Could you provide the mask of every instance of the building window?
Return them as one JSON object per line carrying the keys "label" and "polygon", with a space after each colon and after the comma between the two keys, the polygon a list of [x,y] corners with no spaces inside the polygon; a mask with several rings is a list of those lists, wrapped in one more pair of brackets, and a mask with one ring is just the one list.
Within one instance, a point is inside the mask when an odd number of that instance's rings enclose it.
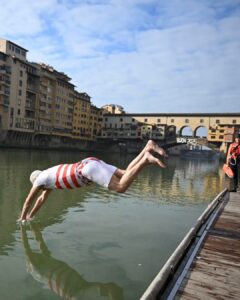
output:
{"label": "building window", "polygon": [[19,80],[19,86],[22,87],[22,80]]}
{"label": "building window", "polygon": [[20,89],[18,92],[19,97],[20,96],[22,95],[22,91]]}
{"label": "building window", "polygon": [[17,112],[19,116],[21,113],[20,109],[19,108]]}
{"label": "building window", "polygon": [[218,118],[216,121],[216,124],[219,124],[220,122],[220,120]]}
{"label": "building window", "polygon": [[219,139],[223,139],[224,137],[225,136],[221,135],[220,134]]}
{"label": "building window", "polygon": [[105,122],[109,121],[108,120],[108,118],[105,118]]}
{"label": "building window", "polygon": [[232,123],[235,124],[236,124],[236,120],[232,120]]}
{"label": "building window", "polygon": [[132,122],[135,122],[135,120],[136,119],[132,118]]}
{"label": "building window", "polygon": [[145,117],[144,122],[148,122],[148,119],[146,118]]}
{"label": "building window", "polygon": [[204,119],[200,119],[200,123],[204,123]]}
{"label": "building window", "polygon": [[123,120],[123,118],[120,118],[120,122],[124,121]]}
{"label": "building window", "polygon": [[215,136],[211,136],[211,139],[215,139],[216,137]]}
{"label": "building window", "polygon": [[23,72],[24,71],[20,70],[20,77],[23,77]]}
{"label": "building window", "polygon": [[174,119],[171,119],[171,123],[174,123]]}
{"label": "building window", "polygon": [[189,119],[185,119],[185,123],[189,123]]}
{"label": "building window", "polygon": [[157,122],[160,123],[161,123],[161,119],[157,119]]}

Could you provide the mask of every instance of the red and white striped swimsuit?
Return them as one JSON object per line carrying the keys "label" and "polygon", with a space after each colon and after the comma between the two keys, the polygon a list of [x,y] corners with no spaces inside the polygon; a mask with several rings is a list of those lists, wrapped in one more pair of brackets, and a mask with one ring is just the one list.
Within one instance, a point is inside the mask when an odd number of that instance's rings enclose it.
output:
{"label": "red and white striped swimsuit", "polygon": [[79,162],[72,164],[62,164],[48,169],[41,172],[34,182],[33,186],[42,186],[48,189],[70,189],[79,188],[89,183],[94,182],[107,188],[111,178],[116,169],[116,167],[107,164],[101,160],[93,157],[89,157]]}
{"label": "red and white striped swimsuit", "polygon": [[87,178],[82,175],[82,170],[85,164],[82,162],[77,162],[79,163],[71,164],[63,164],[58,166],[56,175],[55,188],[58,189],[68,189],[79,188],[84,185],[85,185],[91,182]]}

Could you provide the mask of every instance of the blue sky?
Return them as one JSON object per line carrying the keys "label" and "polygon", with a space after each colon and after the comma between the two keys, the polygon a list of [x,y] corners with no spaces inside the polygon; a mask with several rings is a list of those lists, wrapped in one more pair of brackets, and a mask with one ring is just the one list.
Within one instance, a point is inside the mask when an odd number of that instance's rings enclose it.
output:
{"label": "blue sky", "polygon": [[24,1],[16,0],[6,1],[0,0],[1,37],[12,41],[29,50],[28,60],[46,63],[69,75],[79,91],[87,92],[92,98],[92,103],[100,107],[105,104],[114,103],[123,106],[127,112],[235,112],[240,112],[240,0],[78,0],[58,0]]}

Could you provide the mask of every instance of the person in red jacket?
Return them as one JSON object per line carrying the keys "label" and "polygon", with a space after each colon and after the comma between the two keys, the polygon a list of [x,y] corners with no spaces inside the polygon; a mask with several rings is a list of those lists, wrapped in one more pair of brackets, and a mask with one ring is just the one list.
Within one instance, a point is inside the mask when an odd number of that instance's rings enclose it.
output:
{"label": "person in red jacket", "polygon": [[239,185],[240,181],[240,177],[239,179],[240,173],[240,131],[235,135],[235,139],[234,141],[229,147],[226,159],[226,163],[229,165],[232,170],[234,174],[232,181],[233,188],[230,189],[230,191],[235,192],[240,189]]}
{"label": "person in red jacket", "polygon": [[[145,147],[141,152],[128,166],[125,171],[114,166],[110,165],[95,157],[90,157],[76,163],[70,164],[63,164],[55,166],[43,171],[37,170],[31,173],[30,178],[32,185],[32,187],[24,203],[19,221],[30,220],[37,212],[46,200],[50,192],[54,189],[70,189],[79,188],[85,185],[87,185],[93,182],[115,192],[123,193],[125,192],[143,168],[150,164],[155,164],[165,169],[166,165],[161,160],[153,155],[154,153],[164,157],[166,156],[166,152],[153,141],[149,140]],[[33,203],[39,192],[41,192],[40,196],[37,199],[29,214],[29,210]]]}

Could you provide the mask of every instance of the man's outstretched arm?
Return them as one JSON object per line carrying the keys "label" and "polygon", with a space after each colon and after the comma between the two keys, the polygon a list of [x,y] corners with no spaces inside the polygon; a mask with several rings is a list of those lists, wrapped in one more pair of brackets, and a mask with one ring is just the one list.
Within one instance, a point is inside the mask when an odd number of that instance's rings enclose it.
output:
{"label": "man's outstretched arm", "polygon": [[38,198],[35,204],[30,213],[27,217],[27,219],[29,219],[33,218],[33,217],[45,202],[48,196],[51,191],[49,188],[48,190],[44,190]]}
{"label": "man's outstretched arm", "polygon": [[22,210],[21,215],[19,219],[21,221],[26,220],[28,211],[32,204],[34,200],[41,188],[38,186],[36,187],[32,187],[24,203]]}

